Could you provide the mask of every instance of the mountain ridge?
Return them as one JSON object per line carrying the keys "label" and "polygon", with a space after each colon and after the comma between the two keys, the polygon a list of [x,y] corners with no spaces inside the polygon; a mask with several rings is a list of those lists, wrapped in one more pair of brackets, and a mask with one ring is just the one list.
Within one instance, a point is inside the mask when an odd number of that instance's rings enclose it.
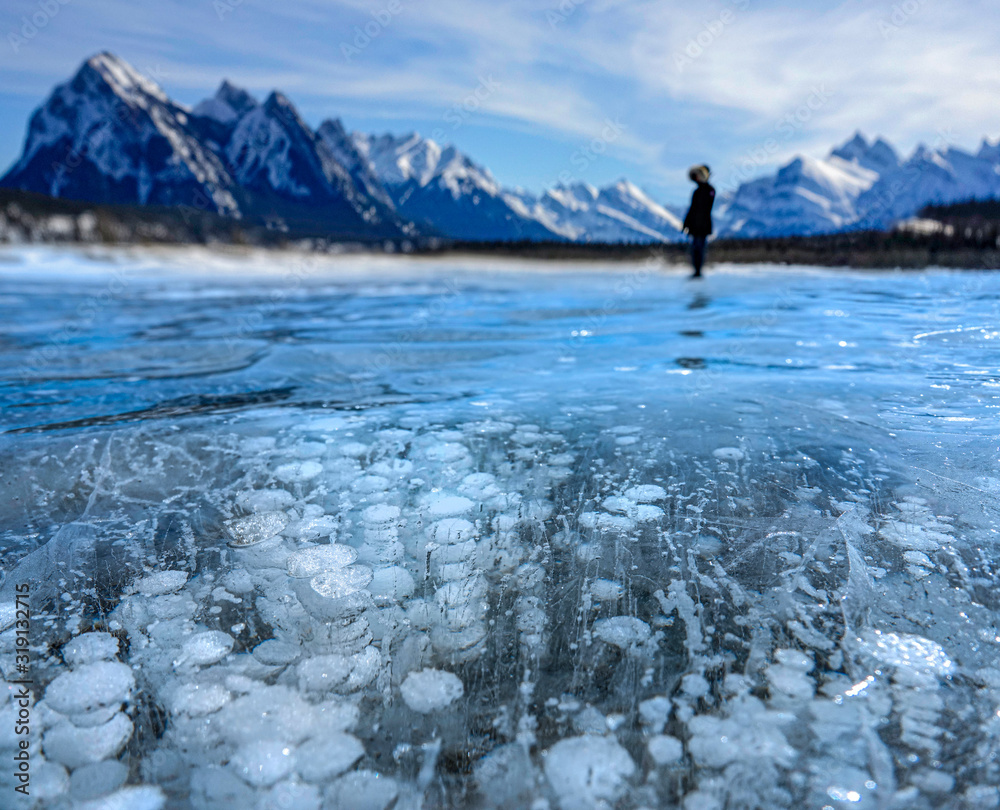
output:
{"label": "mountain ridge", "polygon": [[[489,170],[451,144],[441,144],[413,132],[402,135],[348,132],[339,118],[327,118],[313,131],[285,94],[273,90],[263,101],[225,79],[213,95],[190,107],[174,102],[161,87],[114,54],[103,52],[87,59],[68,81],[58,85],[30,118],[23,153],[0,180],[0,185],[71,199],[142,205],[186,205],[279,230],[309,231],[331,237],[370,240],[434,236],[463,240],[653,243],[683,240],[679,209],[661,205],[624,177],[599,189],[582,181],[537,192],[503,186]],[[767,175],[751,179],[720,198],[715,215],[718,235],[733,237],[804,235],[887,227],[929,205],[1000,196],[1000,143],[985,138],[975,154],[950,145],[921,146],[905,159],[882,137],[870,140],[859,132],[821,158],[799,154]]]}

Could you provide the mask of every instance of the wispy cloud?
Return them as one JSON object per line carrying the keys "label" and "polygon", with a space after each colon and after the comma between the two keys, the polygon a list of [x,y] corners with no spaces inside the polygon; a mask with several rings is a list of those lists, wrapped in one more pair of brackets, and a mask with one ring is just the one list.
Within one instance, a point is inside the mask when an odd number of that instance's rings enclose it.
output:
{"label": "wispy cloud", "polygon": [[[625,130],[583,179],[602,183],[623,170],[664,197],[681,195],[687,163],[707,159],[720,169],[736,162],[821,86],[831,97],[772,156],[775,162],[797,150],[822,151],[857,130],[883,134],[908,149],[947,126],[966,147],[1000,130],[995,104],[1000,85],[994,57],[1000,44],[1000,17],[986,0],[886,2],[779,2],[775,0],[715,0],[702,4],[665,0],[297,0],[280,4],[243,0],[221,16],[212,0],[162,0],[155,4],[106,0],[69,3],[24,48],[0,47],[0,64],[7,95],[18,100],[4,111],[3,157],[12,161],[24,124],[25,108],[93,51],[112,49],[142,68],[155,66],[167,91],[191,103],[212,91],[223,75],[261,94],[279,86],[313,119],[340,114],[350,126],[382,121],[387,129],[427,128],[476,87],[484,76],[493,76],[501,87],[483,99],[461,132],[462,146],[472,152],[506,128],[533,152],[506,155],[493,146],[491,167],[501,180],[519,173],[519,161],[556,167],[611,119],[622,121]],[[0,16],[0,34],[12,33],[37,4],[26,0],[9,0]],[[346,59],[341,44],[354,44],[359,32],[370,41]]]}

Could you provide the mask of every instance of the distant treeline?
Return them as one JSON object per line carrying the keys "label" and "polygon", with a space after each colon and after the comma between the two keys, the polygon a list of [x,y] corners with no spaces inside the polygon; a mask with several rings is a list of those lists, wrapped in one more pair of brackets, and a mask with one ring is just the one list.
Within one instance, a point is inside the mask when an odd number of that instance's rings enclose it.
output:
{"label": "distant treeline", "polygon": [[58,243],[65,242],[107,244],[177,244],[257,246],[271,248],[328,249],[333,246],[342,249],[354,246],[358,248],[399,249],[398,245],[328,238],[320,231],[292,231],[252,224],[190,206],[148,206],[117,204],[103,204],[52,197],[32,192],[0,187],[0,243]]}
{"label": "distant treeline", "polygon": [[[335,252],[354,249],[412,253],[428,256],[451,254],[582,261],[640,261],[652,257],[668,263],[682,264],[688,260],[686,243],[645,244],[583,244],[564,242],[467,242],[433,239],[370,243],[329,238],[320,233],[267,229],[194,208],[95,204],[0,188],[0,243],[193,244],[237,245]],[[930,206],[920,211],[920,217],[942,223],[941,227],[836,233],[824,235],[744,239],[723,238],[711,242],[709,257],[712,262],[793,264],[871,268],[921,268],[931,266],[980,269],[1000,269],[1000,201],[969,201],[946,206]]]}
{"label": "distant treeline", "polygon": [[936,205],[928,206],[921,210],[920,217],[936,220],[954,229],[955,233],[965,241],[988,247],[997,245],[1000,240],[1000,200],[972,200],[948,205]]}
{"label": "distant treeline", "polygon": [[[924,234],[901,231],[861,231],[812,236],[800,236],[748,239],[718,239],[709,245],[709,263],[772,263],[798,265],[840,266],[875,269],[943,267],[981,269],[1000,269],[1000,251],[995,238],[988,242],[977,238],[977,231],[968,237],[957,231],[952,234],[940,233]],[[687,263],[687,244],[570,244],[554,242],[483,243],[463,242],[420,251],[429,254],[453,253],[545,259],[589,261],[641,261],[653,256],[668,263]]]}

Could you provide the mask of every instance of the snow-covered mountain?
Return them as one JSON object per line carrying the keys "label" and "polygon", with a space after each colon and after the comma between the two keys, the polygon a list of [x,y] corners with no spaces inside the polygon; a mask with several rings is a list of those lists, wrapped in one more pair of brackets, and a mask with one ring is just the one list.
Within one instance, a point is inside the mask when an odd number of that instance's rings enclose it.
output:
{"label": "snow-covered mountain", "polygon": [[[314,132],[286,96],[274,90],[263,102],[225,80],[213,96],[190,108],[172,101],[159,86],[112,53],[101,53],[87,60],[69,82],[59,85],[30,119],[23,154],[0,181],[0,185],[93,202],[191,206],[259,224],[344,238],[379,239],[419,235],[471,240],[562,240],[576,242],[662,242],[682,239],[679,209],[668,210],[625,179],[601,189],[582,183],[556,186],[539,194],[503,187],[489,170],[455,148],[417,135],[347,133],[339,119],[326,119]],[[884,228],[929,204],[1000,197],[1000,142],[985,141],[975,155],[956,148],[919,148],[905,161],[884,139],[870,141],[859,133],[823,158],[798,156],[772,175],[754,179],[721,196],[714,215],[718,234],[745,237],[819,233],[861,228]]]}
{"label": "snow-covered mountain", "polygon": [[400,213],[424,227],[455,238],[471,239],[560,240],[583,242],[649,242],[672,241],[680,237],[680,220],[625,179],[600,190],[583,183],[556,187],[539,196],[523,190],[503,188],[490,172],[450,145],[444,147],[413,132],[402,137],[353,133],[354,143],[393,198]]}
{"label": "snow-covered mountain", "polygon": [[652,242],[675,241],[681,237],[682,222],[672,213],[652,200],[637,187],[623,179],[612,185],[599,189],[585,183],[557,186],[538,197],[522,190],[506,193],[510,202],[563,238],[578,242]]}
{"label": "snow-covered mountain", "polygon": [[857,200],[858,226],[884,229],[896,221],[913,215],[926,205],[956,202],[972,199],[1000,198],[1000,159],[995,150],[983,149],[976,155],[951,147],[939,151],[921,145],[907,161],[880,176],[879,180]]}
{"label": "snow-covered mountain", "polygon": [[22,156],[1,180],[0,184],[56,196],[110,203],[125,202],[171,205],[199,205],[233,216],[240,216],[232,179],[219,155],[204,145],[198,133],[190,126],[189,110],[171,101],[160,87],[114,55],[102,52],[86,61],[70,81],[56,87],[45,103],[31,117]]}
{"label": "snow-covered mountain", "polygon": [[214,96],[191,109],[170,100],[162,89],[114,54],[103,53],[88,59],[69,83],[58,86],[31,118],[22,157],[1,180],[0,185],[63,197],[104,203],[185,205],[247,220],[313,231],[340,238],[397,238],[413,231],[384,198],[379,200],[357,185],[319,137],[308,128],[285,96],[273,92],[262,105],[246,92],[225,81]]}
{"label": "snow-covered mountain", "polygon": [[321,229],[325,223],[350,223],[363,232],[367,229],[388,234],[404,232],[406,226],[382,193],[375,196],[356,184],[350,173],[337,159],[325,140],[309,128],[287,97],[275,90],[262,104],[252,107],[236,120],[225,147],[227,163],[237,183],[253,194],[255,210],[268,217],[293,216],[298,223],[311,223]]}
{"label": "snow-covered mountain", "polygon": [[223,124],[235,124],[243,115],[259,106],[259,102],[245,90],[234,86],[228,80],[224,80],[214,96],[204,100],[193,108],[192,114],[213,119]]}
{"label": "snow-covered mountain", "polygon": [[359,154],[364,157],[393,200],[401,215],[413,221],[426,232],[438,233],[453,238],[475,240],[543,240],[564,238],[562,234],[549,228],[518,204],[517,200],[504,190],[488,170],[477,164],[453,146],[442,146],[415,133],[397,137],[390,134],[375,136],[354,132],[352,138]]}
{"label": "snow-covered mountain", "polygon": [[985,143],[976,155],[954,148],[935,150],[921,145],[907,160],[902,160],[892,146],[880,138],[871,143],[860,133],[822,159],[799,156],[771,175],[746,182],[720,204],[717,218],[720,234],[745,237],[820,233],[863,228],[885,228],[901,218],[910,217],[926,205],[1000,196],[1000,145]]}
{"label": "snow-covered mountain", "polygon": [[385,206],[393,208],[395,204],[365,156],[360,151],[352,138],[346,131],[340,119],[328,119],[321,124],[317,131],[318,136],[333,156],[348,173],[358,188],[364,191],[373,199]]}

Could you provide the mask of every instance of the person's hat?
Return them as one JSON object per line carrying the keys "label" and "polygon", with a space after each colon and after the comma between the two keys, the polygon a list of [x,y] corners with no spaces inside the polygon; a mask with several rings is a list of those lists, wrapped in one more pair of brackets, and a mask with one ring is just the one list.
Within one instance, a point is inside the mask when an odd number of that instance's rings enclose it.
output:
{"label": "person's hat", "polygon": [[708,166],[704,165],[695,165],[689,171],[689,176],[692,181],[700,183],[703,183],[708,181],[710,174],[710,170]]}

